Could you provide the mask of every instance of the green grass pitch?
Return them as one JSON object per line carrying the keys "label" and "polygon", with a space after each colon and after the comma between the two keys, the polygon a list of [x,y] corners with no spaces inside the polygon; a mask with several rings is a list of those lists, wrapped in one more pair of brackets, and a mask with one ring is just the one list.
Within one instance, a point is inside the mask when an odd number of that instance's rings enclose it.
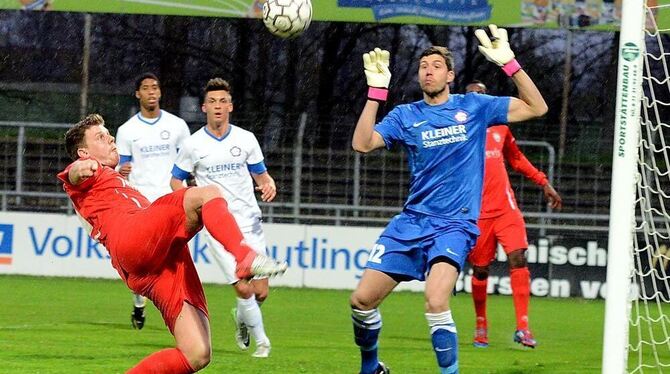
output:
{"label": "green grass pitch", "polygon": [[[68,278],[49,278],[0,275],[0,355],[1,371],[8,373],[122,373],[150,353],[174,344],[155,307],[149,305],[146,326],[139,332],[130,328],[131,295],[121,281]],[[231,286],[206,285],[205,289],[209,302],[213,342],[213,359],[203,373],[358,373],[359,353],[353,342],[348,303],[349,291],[275,288],[263,308],[265,324],[274,347],[269,359],[253,359],[248,352],[239,351],[234,342],[230,309],[235,302]],[[600,373],[604,303],[600,301],[533,298],[531,306],[531,325],[540,345],[534,350],[524,349],[513,343],[514,317],[511,297],[493,296],[489,298],[490,347],[485,349],[474,348],[471,344],[474,320],[470,294],[460,294],[453,298],[452,305],[459,332],[459,340],[461,373]],[[380,341],[380,356],[391,368],[394,374],[436,373],[437,369],[423,313],[423,294],[398,291],[390,296],[381,307],[384,325]]]}

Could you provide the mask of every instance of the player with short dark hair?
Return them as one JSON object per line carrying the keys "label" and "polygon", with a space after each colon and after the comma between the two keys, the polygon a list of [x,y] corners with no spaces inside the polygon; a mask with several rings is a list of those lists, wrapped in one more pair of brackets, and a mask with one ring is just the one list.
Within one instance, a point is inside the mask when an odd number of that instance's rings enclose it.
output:
{"label": "player with short dark hair", "polygon": [[[184,141],[191,134],[188,126],[184,120],[160,108],[161,91],[160,82],[157,76],[150,72],[145,72],[137,77],[134,84],[135,96],[138,100],[140,110],[123,124],[119,128],[117,132],[116,143],[120,157],[118,172],[127,178],[132,186],[137,189],[151,202],[173,191],[170,187],[171,168]],[[142,329],[145,322],[145,298],[140,295],[133,295],[133,310],[131,314],[131,323],[134,329]]]}
{"label": "player with short dark hair", "polygon": [[407,151],[411,173],[409,195],[401,213],[392,219],[372,249],[360,282],[350,298],[355,341],[361,351],[361,374],[388,373],[388,368],[378,360],[377,345],[382,323],[378,306],[401,281],[425,280],[425,314],[434,350],[441,373],[458,373],[458,352],[456,328],[449,306],[450,297],[465,260],[478,235],[477,220],[480,210],[486,128],[494,123],[522,121],[542,115],[547,111],[547,106],[536,86],[515,59],[508,42],[506,30],[490,25],[493,43],[484,30],[477,30],[476,35],[481,43],[480,50],[487,59],[501,66],[517,87],[521,98],[450,94],[449,85],[455,78],[453,63],[446,47],[432,47],[423,52],[419,60],[418,77],[424,100],[397,106],[376,125],[376,115],[381,102],[386,101],[391,75],[389,68],[390,54],[378,48],[362,56],[368,85],[368,99],[356,125],[352,145],[356,151],[366,153],[379,148],[400,145]]}
{"label": "player with short dark hair", "polygon": [[[276,195],[276,187],[275,182],[268,172],[260,146],[253,133],[230,123],[230,115],[234,106],[229,83],[221,78],[213,78],[208,81],[204,89],[204,97],[202,108],[207,117],[207,123],[186,140],[174,164],[171,183],[173,189],[177,190],[183,187],[183,181],[193,173],[197,186],[216,186],[222,191],[223,195],[230,203],[228,207],[244,235],[246,244],[258,253],[267,255],[266,244],[262,226],[262,215],[254,193],[254,182],[262,200],[266,202],[272,201]],[[236,260],[205,229],[204,234],[210,250],[228,283],[232,284],[237,295],[237,305],[232,311],[236,327],[235,337],[238,347],[243,350],[248,350],[250,343],[250,335],[254,337],[256,348],[253,357],[264,358],[269,356],[271,347],[270,341],[265,331],[260,305],[266,300],[269,292],[269,283],[267,277],[246,282],[235,275]]]}
{"label": "player with short dark hair", "polygon": [[151,203],[115,170],[119,157],[113,137],[108,132],[100,115],[92,113],[66,132],[66,151],[74,161],[58,174],[77,214],[92,238],[104,245],[110,256],[112,265],[130,289],[152,300],[161,313],[166,324],[176,341],[176,348],[159,351],[147,357],[128,373],[191,373],[203,368],[209,363],[211,355],[211,342],[207,308],[204,292],[188,249],[187,243],[203,226],[234,255],[238,264],[236,275],[243,280],[256,276],[282,274],[288,266],[256,253],[243,243],[243,237],[219,190],[212,186],[183,189],[164,196]]}
{"label": "player with short dark hair", "polygon": [[[515,170],[521,173],[543,189],[545,197],[553,209],[561,209],[562,199],[549,182],[545,174],[533,166],[518,147],[509,127],[503,123],[487,128],[485,168],[481,211],[478,223],[480,233],[475,246],[468,256],[468,262],[472,265],[473,275],[471,279],[472,293],[476,315],[476,323],[474,345],[480,347],[488,347],[488,327],[486,313],[486,304],[489,269],[490,263],[495,257],[497,245],[500,243],[507,255],[513,299],[516,315],[516,330],[513,337],[514,341],[527,347],[534,348],[537,344],[529,328],[528,309],[530,297],[530,275],[525,256],[528,246],[525,223],[514,196],[514,192],[511,187],[505,165],[505,161]],[[480,81],[473,81],[466,86],[466,91],[483,94],[487,92],[486,86]]]}

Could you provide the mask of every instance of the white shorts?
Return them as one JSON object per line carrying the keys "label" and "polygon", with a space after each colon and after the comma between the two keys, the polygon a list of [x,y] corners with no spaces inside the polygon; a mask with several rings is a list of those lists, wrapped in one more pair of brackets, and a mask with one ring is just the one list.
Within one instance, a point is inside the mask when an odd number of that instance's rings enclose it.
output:
{"label": "white shorts", "polygon": [[[222,271],[226,282],[230,284],[233,284],[240,280],[236,276],[236,266],[237,264],[233,255],[226,251],[222,244],[215,240],[207,230],[203,229],[209,250],[218,265]],[[256,253],[267,255],[266,242],[261,223],[259,222],[250,227],[241,228],[246,244],[250,246]]]}

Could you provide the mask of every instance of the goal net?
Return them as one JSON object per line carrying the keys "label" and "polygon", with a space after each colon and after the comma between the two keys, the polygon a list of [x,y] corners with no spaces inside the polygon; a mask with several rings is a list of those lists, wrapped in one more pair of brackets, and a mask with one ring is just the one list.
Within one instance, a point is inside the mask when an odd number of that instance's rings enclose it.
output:
{"label": "goal net", "polygon": [[670,2],[646,0],[624,0],[619,59],[617,101],[615,125],[608,261],[606,313],[603,358],[603,373],[659,373],[670,372],[670,76],[669,72],[670,54],[670,25],[666,20],[670,11]]}

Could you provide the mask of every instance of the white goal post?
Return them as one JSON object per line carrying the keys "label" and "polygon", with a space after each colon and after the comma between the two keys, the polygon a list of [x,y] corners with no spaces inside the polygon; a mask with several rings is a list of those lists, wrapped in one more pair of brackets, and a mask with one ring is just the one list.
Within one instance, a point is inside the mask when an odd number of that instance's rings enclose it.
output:
{"label": "white goal post", "polygon": [[618,58],[618,66],[608,247],[607,287],[602,364],[602,373],[611,374],[651,372],[656,373],[670,372],[670,273],[668,269],[670,241],[670,161],[670,115],[670,76],[668,72],[669,53],[665,51],[664,41],[670,40],[662,33],[669,31],[657,26],[653,13],[669,5],[656,6],[656,1],[648,3],[655,9],[650,9],[646,0],[623,0],[622,17]]}

